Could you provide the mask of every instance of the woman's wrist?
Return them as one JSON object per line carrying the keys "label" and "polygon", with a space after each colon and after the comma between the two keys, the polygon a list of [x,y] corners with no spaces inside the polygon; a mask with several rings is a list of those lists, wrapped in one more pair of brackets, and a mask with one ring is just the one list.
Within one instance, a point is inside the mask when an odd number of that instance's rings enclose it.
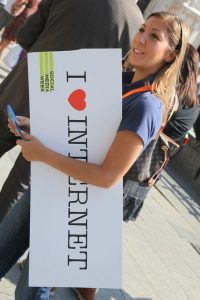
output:
{"label": "woman's wrist", "polygon": [[40,159],[38,160],[44,163],[49,164],[49,163],[51,160],[53,150],[52,150],[44,145],[43,144],[43,148],[41,150]]}

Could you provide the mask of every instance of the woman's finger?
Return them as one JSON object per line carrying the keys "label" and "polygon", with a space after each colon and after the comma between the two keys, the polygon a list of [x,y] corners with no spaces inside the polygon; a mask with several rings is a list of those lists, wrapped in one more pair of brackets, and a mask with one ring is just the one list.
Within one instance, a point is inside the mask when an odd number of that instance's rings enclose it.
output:
{"label": "woman's finger", "polygon": [[12,122],[9,121],[8,123],[8,127],[12,133],[16,135],[16,136],[20,136],[18,132]]}
{"label": "woman's finger", "polygon": [[22,131],[22,133],[26,141],[29,141],[34,140],[34,137],[30,134],[24,131]]}
{"label": "woman's finger", "polygon": [[24,142],[23,140],[19,139],[16,141],[16,144],[22,147]]}
{"label": "woman's finger", "polygon": [[23,129],[28,129],[29,131],[30,127],[30,119],[26,117],[21,116],[17,116],[17,122],[18,126],[25,128]]}

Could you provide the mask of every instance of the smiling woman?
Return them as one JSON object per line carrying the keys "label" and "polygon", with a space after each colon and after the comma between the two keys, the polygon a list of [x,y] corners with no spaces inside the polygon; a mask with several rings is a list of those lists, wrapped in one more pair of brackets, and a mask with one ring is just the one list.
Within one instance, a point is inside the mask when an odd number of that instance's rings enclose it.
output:
{"label": "smiling woman", "polygon": [[142,92],[134,92],[134,95],[128,94],[123,102],[123,113],[122,120],[115,138],[103,162],[99,165],[92,164],[79,161],[61,155],[47,148],[36,139],[30,135],[26,136],[27,142],[20,141],[16,142],[22,147],[22,152],[25,158],[30,161],[41,161],[81,181],[102,187],[109,187],[117,182],[121,177],[125,175],[143,150],[157,134],[160,128],[162,120],[166,120],[171,103],[171,99],[174,92],[182,61],[186,50],[189,33],[188,27],[177,17],[171,14],[164,12],[151,14],[147,20],[141,27],[133,39],[132,46],[128,59],[130,64],[134,67],[134,73],[129,74],[129,78],[124,73],[124,82],[123,93],[125,93],[145,86],[149,87]]}
{"label": "smiling woman", "polygon": [[[123,90],[122,119],[115,137],[113,141],[110,141],[111,146],[100,164],[94,164],[90,162],[77,160],[73,158],[65,156],[50,149],[40,142],[38,139],[27,133],[24,133],[26,141],[18,140],[17,144],[21,146],[21,150],[25,158],[29,161],[41,161],[75,179],[85,183],[94,185],[105,188],[109,188],[124,176],[124,183],[128,177],[128,172],[131,168],[138,157],[156,136],[160,129],[163,120],[167,117],[171,102],[172,95],[174,91],[180,70],[181,65],[187,46],[189,32],[187,26],[177,17],[171,14],[164,12],[152,14],[142,26],[132,41],[132,47],[128,57],[129,62],[134,68],[134,72],[123,73]],[[4,262],[7,268],[7,261],[11,257],[7,256],[8,251],[1,252],[7,247],[7,243],[2,238],[0,241],[0,255],[2,262]],[[37,291],[38,298],[32,297],[28,299],[49,299],[49,288],[35,288],[34,293]],[[10,232],[9,225],[9,220],[10,216],[8,215],[0,226],[0,236],[6,236],[5,232]],[[31,288],[26,288],[24,281],[17,289],[17,299],[22,299],[21,295],[25,293],[32,293]],[[86,300],[93,300],[95,296],[95,289],[87,289],[82,298]],[[128,189],[124,190],[124,194],[129,195],[135,187],[130,179]],[[27,118],[18,118],[18,126],[28,125]],[[31,196],[27,192],[20,202],[21,206]],[[9,125],[11,131],[15,134],[17,134],[11,123]],[[0,278],[5,275],[5,268],[0,271]],[[20,215],[20,223],[25,216],[21,210]],[[164,119],[163,117],[163,107],[164,108]],[[18,257],[14,257],[15,262]],[[13,212],[17,209],[14,207]]]}

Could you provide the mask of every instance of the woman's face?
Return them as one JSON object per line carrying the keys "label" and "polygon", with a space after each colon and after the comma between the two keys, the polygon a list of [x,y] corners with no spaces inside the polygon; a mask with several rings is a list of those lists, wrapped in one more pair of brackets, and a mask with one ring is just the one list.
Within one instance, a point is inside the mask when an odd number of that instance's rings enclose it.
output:
{"label": "woman's face", "polygon": [[151,74],[155,73],[165,62],[170,61],[174,59],[175,52],[172,51],[169,45],[168,40],[168,34],[166,25],[164,20],[158,17],[150,17],[141,27],[138,32],[133,39],[132,44],[131,50],[129,58],[129,62],[135,67],[136,71],[143,71],[144,73]]}

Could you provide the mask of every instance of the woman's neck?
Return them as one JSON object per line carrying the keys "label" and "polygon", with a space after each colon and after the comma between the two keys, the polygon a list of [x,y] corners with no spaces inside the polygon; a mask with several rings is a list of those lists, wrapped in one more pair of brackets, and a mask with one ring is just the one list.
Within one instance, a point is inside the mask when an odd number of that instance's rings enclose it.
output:
{"label": "woman's neck", "polygon": [[134,76],[133,74],[132,82],[137,82],[135,81],[143,80],[149,77],[151,74],[147,74],[147,72],[139,72],[135,71]]}
{"label": "woman's neck", "polygon": [[157,70],[153,71],[155,70],[147,71],[149,70],[139,70],[135,69],[135,71],[133,75],[132,82],[137,82],[135,81],[143,80],[148,78],[154,74],[157,73]]}

